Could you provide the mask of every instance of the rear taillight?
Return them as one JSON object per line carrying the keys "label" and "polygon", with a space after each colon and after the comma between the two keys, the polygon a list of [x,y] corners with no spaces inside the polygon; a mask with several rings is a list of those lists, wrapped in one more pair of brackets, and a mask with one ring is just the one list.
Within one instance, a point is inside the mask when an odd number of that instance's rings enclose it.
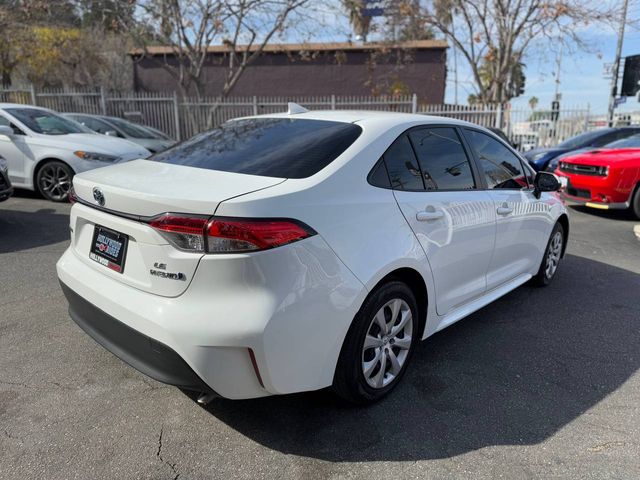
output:
{"label": "rear taillight", "polygon": [[179,249],[188,251],[204,253],[206,245],[204,237],[205,228],[209,220],[209,217],[184,215],[167,213],[162,215],[157,216],[148,221],[149,225],[158,231],[170,242]]}
{"label": "rear taillight", "polygon": [[252,251],[268,249],[280,246],[306,238],[317,233],[307,226],[297,221],[286,219],[247,219],[214,217],[208,227],[207,231],[208,253],[226,253]]}
{"label": "rear taillight", "polygon": [[168,213],[152,218],[148,223],[176,247],[187,251],[207,253],[234,253],[258,251],[277,247],[301,240],[316,234],[314,230],[301,222],[289,219],[257,219],[214,217],[194,216]]}

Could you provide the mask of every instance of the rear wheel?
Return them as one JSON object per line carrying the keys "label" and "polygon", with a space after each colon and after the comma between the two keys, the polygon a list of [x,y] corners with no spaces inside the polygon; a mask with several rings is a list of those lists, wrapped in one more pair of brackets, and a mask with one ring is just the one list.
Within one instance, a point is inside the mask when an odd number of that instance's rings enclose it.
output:
{"label": "rear wheel", "polygon": [[560,223],[556,223],[550,237],[538,272],[533,280],[535,285],[542,286],[546,286],[550,284],[555,276],[561,259],[564,246],[564,229]]}
{"label": "rear wheel", "polygon": [[636,189],[636,190],[631,203],[630,209],[637,219],[640,219],[640,184]]}
{"label": "rear wheel", "polygon": [[67,200],[73,176],[73,172],[69,166],[62,162],[58,161],[48,161],[39,168],[36,177],[37,189],[42,196],[49,200],[57,202],[62,202]]}
{"label": "rear wheel", "polygon": [[410,288],[402,282],[393,281],[383,285],[371,294],[355,318],[345,340],[336,369],[333,387],[335,392],[344,399],[356,403],[370,403],[380,399],[391,391],[398,383],[404,374],[419,335],[417,302]]}

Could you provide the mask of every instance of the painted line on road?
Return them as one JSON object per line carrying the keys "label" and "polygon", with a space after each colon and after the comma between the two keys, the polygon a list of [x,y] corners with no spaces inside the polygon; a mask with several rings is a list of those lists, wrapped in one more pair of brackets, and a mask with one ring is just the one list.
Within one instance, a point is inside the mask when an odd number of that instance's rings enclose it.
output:
{"label": "painted line on road", "polygon": [[640,240],[640,224],[636,225],[635,225],[633,230],[637,238]]}

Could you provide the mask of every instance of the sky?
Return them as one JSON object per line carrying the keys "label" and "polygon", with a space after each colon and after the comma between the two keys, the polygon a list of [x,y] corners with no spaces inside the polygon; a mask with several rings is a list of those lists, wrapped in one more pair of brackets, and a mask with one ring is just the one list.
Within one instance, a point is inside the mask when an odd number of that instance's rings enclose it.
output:
{"label": "sky", "polygon": [[[588,108],[595,114],[606,113],[608,106],[611,80],[604,77],[605,63],[613,63],[615,54],[618,30],[590,27],[581,32],[581,37],[589,46],[588,52],[571,47],[563,49],[560,73],[561,108]],[[528,100],[534,96],[539,99],[538,108],[549,108],[555,92],[556,46],[543,42],[534,45],[525,59],[526,89],[522,96],[512,100],[512,108],[528,108]],[[326,8],[321,8],[314,14],[320,29],[310,34],[315,41],[345,41],[349,39],[350,28],[346,17],[335,0],[327,0]],[[473,82],[468,63],[458,54],[458,93],[459,103],[465,103],[469,94],[473,92]],[[622,56],[640,54],[640,30],[636,28],[626,28],[622,52]],[[447,52],[448,60],[448,75],[445,97],[445,103],[454,103],[455,93],[453,51],[450,47]],[[618,107],[617,112],[640,111],[640,104],[632,97],[628,97],[625,104]],[[628,15],[631,20],[640,20],[640,0],[631,0]]]}

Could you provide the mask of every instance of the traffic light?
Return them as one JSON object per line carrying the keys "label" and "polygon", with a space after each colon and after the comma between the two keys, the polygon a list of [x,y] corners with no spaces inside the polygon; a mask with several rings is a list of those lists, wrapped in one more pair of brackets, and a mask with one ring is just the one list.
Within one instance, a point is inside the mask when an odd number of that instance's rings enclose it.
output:
{"label": "traffic light", "polygon": [[551,106],[551,120],[555,122],[559,119],[560,102],[556,100],[553,100]]}

